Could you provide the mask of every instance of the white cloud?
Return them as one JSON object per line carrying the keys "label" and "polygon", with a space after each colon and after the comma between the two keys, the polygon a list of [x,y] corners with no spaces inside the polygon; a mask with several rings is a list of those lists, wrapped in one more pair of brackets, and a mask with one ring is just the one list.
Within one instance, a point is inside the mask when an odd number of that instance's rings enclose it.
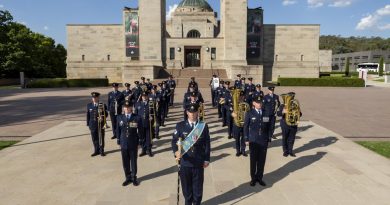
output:
{"label": "white cloud", "polygon": [[18,23],[21,23],[19,24],[27,25],[27,23],[23,21]]}
{"label": "white cloud", "polygon": [[332,3],[328,5],[331,7],[346,7],[351,5],[352,3],[352,1],[346,0],[337,0]]}
{"label": "white cloud", "polygon": [[166,19],[168,20],[171,19],[172,14],[176,9],[178,6],[178,4],[174,4],[173,6],[169,6],[169,9],[166,15]]}
{"label": "white cloud", "polygon": [[384,22],[382,21],[384,17],[390,15],[390,5],[386,5],[385,7],[379,9],[375,12],[372,14],[368,14],[362,18],[361,19],[359,23],[357,25],[355,29],[358,30],[374,29],[385,30],[389,30],[390,28],[390,23],[388,22]]}
{"label": "white cloud", "polygon": [[352,5],[353,1],[356,1],[354,0],[307,0],[307,2],[310,8],[316,8],[321,7],[325,5],[328,5],[330,7],[346,7]]}
{"label": "white cloud", "polygon": [[282,4],[285,6],[292,5],[298,3],[294,0],[283,0]]}
{"label": "white cloud", "polygon": [[48,26],[44,26],[44,30],[49,30],[49,27]]}
{"label": "white cloud", "polygon": [[0,8],[5,8],[3,7],[5,6],[0,4]]}

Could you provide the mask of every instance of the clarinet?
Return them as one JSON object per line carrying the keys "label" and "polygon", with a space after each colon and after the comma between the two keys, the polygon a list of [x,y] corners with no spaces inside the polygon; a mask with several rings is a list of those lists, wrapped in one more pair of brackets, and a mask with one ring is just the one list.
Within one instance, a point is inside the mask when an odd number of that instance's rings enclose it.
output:
{"label": "clarinet", "polygon": [[[180,171],[181,167],[180,162],[180,158],[176,158],[178,167],[178,173],[177,188],[177,205],[179,205],[180,195]],[[181,155],[182,145],[182,140],[179,136],[179,139],[177,143],[178,149],[178,151]]]}

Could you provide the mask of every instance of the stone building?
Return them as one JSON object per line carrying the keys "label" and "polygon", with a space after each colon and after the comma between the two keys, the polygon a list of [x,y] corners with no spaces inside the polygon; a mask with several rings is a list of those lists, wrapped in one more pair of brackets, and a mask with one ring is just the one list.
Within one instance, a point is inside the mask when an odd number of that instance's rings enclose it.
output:
{"label": "stone building", "polygon": [[349,53],[339,54],[334,54],[332,57],[332,69],[335,71],[344,71],[346,66],[347,60],[348,58],[349,60],[350,68],[352,71],[356,71],[358,64],[365,63],[379,63],[381,58],[383,58],[385,63],[387,62],[390,63],[390,50],[387,51],[383,50],[373,50],[371,51],[365,51]]}
{"label": "stone building", "polygon": [[221,0],[220,17],[205,0],[182,0],[172,15],[170,19],[166,19],[166,0],[138,0],[138,8],[124,8],[122,24],[102,25],[91,25],[71,24],[67,25],[68,48],[67,71],[68,78],[99,78],[108,77],[111,82],[130,82],[142,76],[152,79],[160,78],[161,73],[185,69],[190,70],[226,70],[226,77],[232,79],[238,74],[252,76],[257,82],[276,81],[278,77],[319,77],[320,59],[327,61],[326,56],[320,57],[319,45],[320,25],[285,25],[263,24],[263,8],[248,8],[247,0]]}

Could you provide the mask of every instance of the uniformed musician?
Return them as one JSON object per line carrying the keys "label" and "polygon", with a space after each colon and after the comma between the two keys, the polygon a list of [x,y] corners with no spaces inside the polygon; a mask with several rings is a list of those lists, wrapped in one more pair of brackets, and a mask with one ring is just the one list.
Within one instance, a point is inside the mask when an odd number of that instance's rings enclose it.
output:
{"label": "uniformed musician", "polygon": [[253,107],[250,112],[247,113],[245,117],[244,128],[244,135],[246,139],[246,145],[249,145],[250,155],[250,171],[251,179],[250,186],[255,186],[257,181],[261,186],[266,186],[265,182],[263,181],[264,167],[266,159],[268,143],[268,139],[266,127],[267,119],[263,115],[264,110],[262,110],[262,97],[259,96],[253,100]]}
{"label": "uniformed musician", "polygon": [[222,118],[222,127],[228,126],[227,125],[227,112],[225,104],[226,106],[226,101],[225,97],[230,95],[230,91],[229,89],[230,83],[229,81],[225,81],[224,88],[222,91],[222,94],[220,98],[221,101],[225,101],[221,104]]}
{"label": "uniformed musician", "polygon": [[174,102],[174,98],[176,86],[176,83],[174,79],[173,81],[173,76],[171,75],[169,75],[169,77],[167,81],[168,88],[170,91],[170,95],[169,106],[173,106]]}
{"label": "uniformed musician", "polygon": [[154,133],[153,137],[160,140],[159,131],[161,123],[161,119],[162,117],[160,109],[162,108],[161,103],[161,97],[157,91],[157,87],[156,85],[152,85],[151,93],[149,95],[149,103],[153,102],[154,105],[153,110],[155,113],[155,119],[153,119],[154,129]]}
{"label": "uniformed musician", "polygon": [[134,113],[141,117],[142,121],[142,125],[141,140],[142,151],[139,156],[141,157],[146,155],[147,154],[151,157],[153,157],[152,146],[153,128],[150,126],[152,126],[153,118],[150,117],[149,107],[149,103],[148,94],[144,91],[141,95],[141,101],[140,101],[135,104],[135,108]]}
{"label": "uniformed musician", "polygon": [[201,101],[198,97],[198,93],[196,92],[192,92],[189,99],[185,98],[183,102],[184,116],[184,120],[187,120],[187,112],[186,108],[187,108],[192,104],[194,104],[205,103]]}
{"label": "uniformed musician", "polygon": [[241,74],[238,74],[237,76],[237,80],[234,81],[234,87],[237,88],[241,88],[242,87]]}
{"label": "uniformed musician", "polygon": [[276,139],[276,137],[274,137],[274,133],[275,127],[276,115],[275,117],[278,108],[279,108],[280,105],[279,96],[273,93],[275,88],[274,86],[270,86],[269,88],[268,86],[268,94],[264,96],[264,104],[266,115],[267,116],[268,116],[270,121],[268,125],[269,125],[268,134],[269,139],[273,138]]}
{"label": "uniformed musician", "polygon": [[162,117],[168,118],[169,109],[169,105],[170,97],[169,95],[170,91],[168,87],[167,86],[166,81],[162,81],[161,94],[161,104],[163,112],[162,113]]}
{"label": "uniformed musician", "polygon": [[140,102],[142,90],[140,86],[139,81],[134,81],[135,86],[132,90],[134,98],[134,103],[138,102],[139,100]]}
{"label": "uniformed musician", "polygon": [[128,83],[125,83],[125,87],[126,89],[122,92],[125,98],[125,101],[129,101],[133,103],[134,103],[135,100],[134,99],[133,91],[132,91],[130,86],[132,85]]}
{"label": "uniformed musician", "polygon": [[225,89],[224,86],[224,82],[222,79],[219,84],[219,86],[216,90],[216,101],[218,112],[218,118],[222,118],[222,104],[220,103],[221,97],[222,95],[223,97],[223,90]]}
{"label": "uniformed musician", "polygon": [[[200,205],[202,200],[203,192],[204,172],[204,168],[208,168],[210,161],[210,138],[208,126],[206,123],[198,121],[199,109],[199,104],[193,104],[188,107],[187,110],[188,119],[177,124],[173,134],[172,145],[172,149],[176,159],[180,159],[180,169],[179,173],[180,177],[182,190],[186,205]],[[179,152],[178,142],[181,138],[183,150],[187,147],[188,151],[183,154],[183,152]],[[189,146],[182,142],[187,141],[191,142]]]}
{"label": "uniformed musician", "polygon": [[262,90],[260,89],[262,88],[261,84],[257,84],[256,86],[256,90],[255,91],[252,95],[252,99],[254,99],[258,97],[259,96],[264,97],[264,94]]}
{"label": "uniformed musician", "polygon": [[[246,150],[245,152],[246,147],[244,134],[243,130],[245,129],[242,127],[237,126],[234,122],[233,124],[233,130],[232,132],[235,139],[236,152],[236,156],[238,157],[241,155],[247,157]],[[245,93],[246,92],[242,91],[240,93],[240,98],[238,103],[241,103],[245,101]],[[234,118],[237,118],[237,112],[236,114],[233,110],[232,115],[234,121]]]}
{"label": "uniformed musician", "polygon": [[113,83],[112,85],[113,89],[114,90],[109,93],[108,94],[108,105],[110,117],[112,125],[113,137],[110,139],[115,139],[117,138],[116,133],[116,128],[117,124],[116,120],[118,115],[121,114],[122,114],[122,106],[125,100],[125,98],[122,92],[118,91],[118,88],[119,84],[117,83]]}
{"label": "uniformed musician", "polygon": [[198,84],[195,80],[195,77],[191,77],[191,81],[189,83],[187,91],[188,93],[190,91],[190,87],[192,87],[195,89],[192,91],[198,91],[199,87],[198,88]]}
{"label": "uniformed musician", "polygon": [[255,91],[256,91],[256,87],[253,83],[253,79],[254,78],[250,77],[248,79],[249,82],[246,84],[245,85],[245,90],[244,88],[245,94],[245,102],[249,104],[250,106],[252,103],[252,96]]}
{"label": "uniformed musician", "polygon": [[[87,126],[89,127],[94,148],[94,152],[91,156],[93,157],[98,155],[105,156],[104,149],[104,145],[105,145],[104,141],[105,131],[104,126],[104,122],[102,118],[104,116],[99,116],[98,110],[100,93],[96,92],[92,92],[91,94],[92,98],[92,102],[88,104],[87,105],[87,111],[86,116]],[[108,116],[106,104],[103,104],[105,112],[104,117]],[[101,139],[99,139],[99,131],[100,133]],[[100,126],[100,131],[99,129]]]}
{"label": "uniformed musician", "polygon": [[117,135],[118,137],[117,144],[120,145],[122,158],[122,163],[124,171],[125,176],[125,180],[122,184],[124,187],[131,183],[135,186],[139,185],[137,178],[137,158],[139,143],[140,138],[142,130],[142,119],[137,115],[133,111],[133,105],[131,101],[126,101],[124,105],[124,114],[118,115],[117,120],[118,124]]}
{"label": "uniformed musician", "polygon": [[226,124],[228,128],[228,139],[234,138],[233,137],[233,119],[232,115],[233,109],[233,103],[232,92],[234,89],[234,87],[229,87],[229,89],[230,90],[226,91],[225,98],[225,104],[224,104],[226,115]]}
{"label": "uniformed musician", "polygon": [[216,76],[215,73],[210,81],[210,88],[212,99],[212,106],[215,107],[216,107],[218,102],[216,101],[217,93],[217,88],[218,88],[220,83],[219,82],[220,80],[217,75]]}

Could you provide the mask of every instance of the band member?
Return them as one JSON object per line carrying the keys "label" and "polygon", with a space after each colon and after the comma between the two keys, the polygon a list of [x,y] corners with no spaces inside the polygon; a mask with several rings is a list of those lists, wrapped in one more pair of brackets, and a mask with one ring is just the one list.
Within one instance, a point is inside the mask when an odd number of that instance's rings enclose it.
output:
{"label": "band member", "polygon": [[[104,149],[104,136],[105,132],[104,127],[104,121],[103,116],[99,116],[99,99],[100,93],[96,92],[92,92],[91,94],[92,98],[92,102],[87,105],[87,117],[86,115],[87,126],[89,127],[91,134],[94,150],[93,154],[91,156],[93,157],[99,154],[102,156],[105,156]],[[108,115],[107,110],[107,106],[103,103],[104,109],[104,117],[105,119]],[[101,138],[100,140],[99,138],[99,134]]]}
{"label": "band member", "polygon": [[134,83],[136,87],[135,87],[132,89],[133,93],[134,103],[138,102],[141,98],[141,96],[142,90],[140,86],[139,81],[135,81]]}
{"label": "band member", "polygon": [[162,116],[166,118],[168,117],[169,109],[169,105],[170,95],[169,97],[170,90],[169,90],[165,81],[162,82],[161,93],[161,102],[163,113],[162,111]]}
{"label": "band member", "polygon": [[[282,131],[282,140],[283,152],[283,156],[286,157],[289,155],[293,157],[297,157],[296,156],[293,152],[293,146],[295,141],[296,135],[298,128],[298,126],[289,126],[286,122],[286,115],[288,111],[285,107],[285,105],[281,104],[278,109],[277,114],[278,116],[282,117],[280,123],[280,124]],[[293,96],[292,99],[296,98],[295,97],[295,93],[293,92],[288,93]],[[300,116],[302,116],[302,112],[300,112]]]}
{"label": "band member", "polygon": [[153,85],[151,91],[151,92],[148,97],[149,97],[149,103],[153,102],[153,111],[155,114],[155,119],[154,119],[152,124],[154,124],[154,134],[153,136],[158,139],[160,139],[159,134],[159,130],[161,123],[161,117],[162,119],[161,111],[158,109],[161,109],[161,99],[160,95],[156,92],[157,90],[157,86],[155,85]]}
{"label": "band member", "polygon": [[225,102],[224,106],[226,111],[226,121],[228,128],[228,139],[234,138],[233,137],[233,117],[232,119],[233,105],[232,92],[234,89],[234,87],[230,87],[228,91],[226,93],[225,98]]}
{"label": "band member", "polygon": [[109,93],[108,94],[108,105],[110,117],[112,125],[113,137],[110,139],[115,139],[117,138],[116,134],[116,130],[117,122],[116,120],[118,115],[122,114],[122,106],[124,102],[125,98],[122,92],[118,91],[118,88],[119,84],[117,83],[113,83],[112,85],[113,89],[114,90]]}
{"label": "band member", "polygon": [[245,102],[251,105],[252,103],[252,96],[255,91],[256,91],[256,86],[251,82],[253,82],[253,78],[251,77],[249,77],[248,80],[249,81],[248,84],[245,84],[245,90],[244,88],[245,94]]}
{"label": "band member", "polygon": [[190,98],[187,100],[185,99],[183,103],[184,107],[183,106],[184,110],[184,120],[187,120],[187,113],[186,108],[187,108],[192,104],[194,104],[205,103],[201,101],[198,97],[198,93],[197,92],[193,92],[190,94]]}
{"label": "band member", "polygon": [[221,96],[225,95],[224,94],[224,81],[221,80],[219,84],[219,86],[216,90],[216,101],[218,112],[218,118],[222,118],[222,111]]}
{"label": "band member", "polygon": [[[246,147],[244,134],[243,131],[244,130],[243,127],[240,127],[233,123],[233,137],[235,138],[236,146],[236,155],[238,158],[241,154],[246,157],[247,157],[247,155],[245,151]],[[239,102],[237,103],[241,103],[245,101],[245,92],[241,90]],[[233,112],[232,113],[233,120],[235,118],[237,118],[237,113]]]}
{"label": "band member", "polygon": [[245,81],[246,79],[247,78],[243,77],[241,79],[241,85],[240,89],[244,90],[245,92],[245,83],[246,85]]}
{"label": "band member", "polygon": [[140,101],[135,104],[135,108],[134,113],[141,117],[142,121],[142,125],[141,140],[142,151],[139,156],[141,157],[146,155],[147,153],[150,157],[154,156],[152,152],[152,142],[153,128],[151,127],[153,120],[150,116],[149,107],[148,94],[144,91],[141,96],[141,101]]}
{"label": "band member", "polygon": [[176,87],[176,83],[174,79],[173,81],[173,76],[171,75],[169,75],[169,77],[167,81],[168,88],[170,91],[170,95],[169,106],[173,106],[174,100],[175,91]]}
{"label": "band member", "polygon": [[[202,200],[203,193],[204,171],[209,165],[210,159],[210,138],[208,126],[206,123],[198,121],[199,109],[199,104],[193,104],[188,107],[187,110],[188,119],[177,124],[176,129],[173,134],[172,145],[172,149],[176,158],[180,160],[180,172],[179,172],[184,199],[185,198],[185,205],[191,205],[193,204],[200,205]],[[179,152],[179,148],[177,144],[180,138],[183,141],[191,141],[190,145],[187,152]],[[183,150],[185,150],[184,145],[188,143],[182,143]]]}
{"label": "band member", "polygon": [[221,107],[222,115],[222,127],[225,127],[227,124],[227,111],[225,105],[226,105],[226,101],[225,97],[230,95],[230,93],[229,89],[230,83],[229,81],[225,81],[224,87],[225,86],[222,92],[222,94],[220,98],[221,101],[225,101],[221,104],[222,108]]}
{"label": "band member", "polygon": [[246,144],[249,145],[250,153],[250,169],[251,179],[250,186],[255,186],[257,181],[262,186],[267,186],[263,180],[264,167],[266,159],[268,143],[268,139],[266,127],[266,121],[263,117],[262,102],[263,98],[259,96],[253,100],[253,107],[250,112],[247,113],[245,117],[244,128],[244,135],[246,139]]}
{"label": "band member", "polygon": [[145,78],[146,77],[141,77],[141,80],[140,85],[146,85]]}
{"label": "band member", "polygon": [[235,88],[241,88],[242,87],[241,74],[238,74],[237,76],[237,80],[235,80],[234,85]]}
{"label": "band member", "polygon": [[118,124],[117,135],[118,137],[117,144],[120,145],[122,158],[122,163],[126,179],[122,185],[126,186],[132,182],[134,186],[138,186],[139,184],[137,180],[137,157],[138,151],[139,141],[142,130],[142,119],[137,115],[133,113],[133,104],[127,100],[124,105],[124,114],[118,115],[117,120]]}
{"label": "band member", "polygon": [[151,90],[153,85],[152,84],[149,78],[147,80],[146,78],[146,83],[145,84],[147,88],[148,92],[149,91]]}
{"label": "band member", "polygon": [[165,127],[165,117],[162,117],[166,115],[165,105],[163,103],[162,99],[165,94],[166,96],[166,91],[162,90],[163,85],[161,84],[163,83],[158,83],[158,87],[156,87],[156,90],[159,86],[159,89],[155,91],[158,97],[159,101],[157,109],[157,113],[159,117],[160,121],[160,125]]}
{"label": "band member", "polygon": [[262,85],[261,87],[261,84],[257,84],[256,86],[256,90],[252,95],[252,99],[254,99],[258,97],[259,96],[264,97],[264,94],[262,90],[261,89]]}
{"label": "band member", "polygon": [[190,87],[193,87],[194,89],[194,91],[198,91],[198,87],[199,89],[198,84],[195,80],[195,77],[191,77],[191,81],[189,83],[187,91],[188,93],[190,91]]}
{"label": "band member", "polygon": [[279,109],[280,104],[279,97],[278,95],[274,94],[274,88],[275,87],[271,86],[267,88],[269,93],[264,97],[264,101],[265,115],[269,117],[269,121],[268,126],[269,124],[268,133],[269,141],[272,138],[276,139],[273,134],[274,134],[275,127],[276,115],[275,117],[278,107]]}
{"label": "band member", "polygon": [[217,89],[219,86],[219,82],[220,80],[217,75],[215,75],[215,73],[210,81],[210,85],[212,100],[212,106],[215,107],[217,106],[216,95],[217,97]]}
{"label": "band member", "polygon": [[135,99],[134,101],[134,97],[133,92],[130,87],[132,85],[128,83],[125,83],[125,87],[126,89],[122,92],[125,98],[125,101],[129,101],[133,103],[134,103]]}

